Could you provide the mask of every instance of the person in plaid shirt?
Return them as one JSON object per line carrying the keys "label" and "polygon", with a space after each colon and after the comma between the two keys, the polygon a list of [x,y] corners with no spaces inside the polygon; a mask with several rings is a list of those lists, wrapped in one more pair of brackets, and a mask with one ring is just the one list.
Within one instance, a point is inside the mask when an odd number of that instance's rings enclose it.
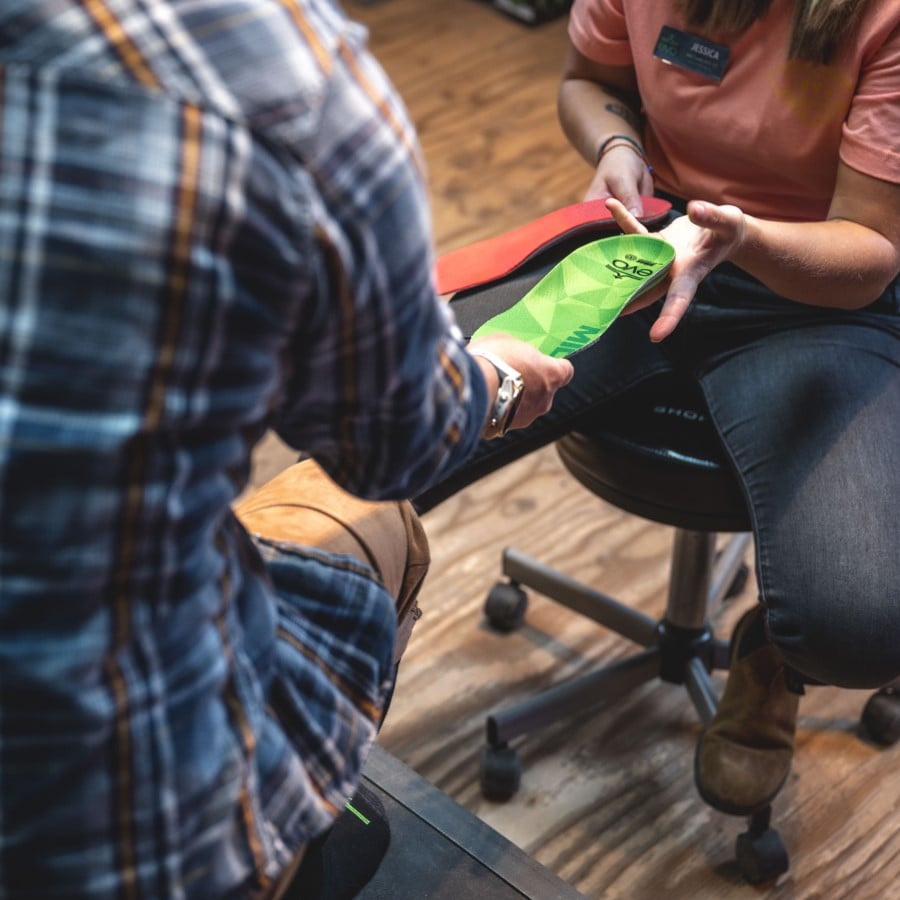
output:
{"label": "person in plaid shirt", "polygon": [[[402,103],[365,47],[365,32],[325,0],[29,0],[0,7],[0,827],[0,896],[11,898],[248,898],[280,896],[306,845],[329,828],[353,791],[385,707],[428,558],[422,531],[406,499],[465,460],[479,440],[499,378],[490,362],[471,354],[431,281],[432,243],[419,149]],[[572,368],[507,337],[483,343],[521,373],[527,389],[512,425],[524,427],[545,411]],[[248,481],[252,447],[269,428],[310,457],[234,508]]]}

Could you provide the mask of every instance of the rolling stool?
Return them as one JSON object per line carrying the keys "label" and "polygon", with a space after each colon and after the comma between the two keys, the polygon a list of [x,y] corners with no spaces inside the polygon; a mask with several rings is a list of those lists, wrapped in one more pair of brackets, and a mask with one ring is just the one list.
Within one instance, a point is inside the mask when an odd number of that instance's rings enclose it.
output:
{"label": "rolling stool", "polygon": [[[676,528],[666,610],[657,621],[508,547],[503,553],[502,570],[507,579],[492,587],[485,604],[485,615],[496,630],[511,631],[523,621],[528,600],[522,586],[528,586],[642,646],[638,653],[488,716],[487,743],[481,758],[481,789],[488,798],[506,800],[519,788],[522,764],[508,741],[624,693],[655,678],[685,687],[703,724],[710,722],[718,703],[709,672],[729,668],[728,642],[715,639],[708,624],[709,611],[744,587],[749,572],[744,558],[752,536],[745,502],[707,413],[700,389],[687,379],[668,374],[647,380],[605,406],[596,425],[558,441],[557,448],[564,465],[585,487],[622,510]],[[770,827],[770,807],[750,816],[748,830],[737,838],[736,855],[742,874],[751,884],[771,880],[788,869],[788,856],[779,834]],[[716,534],[733,533],[725,547],[717,554]]]}

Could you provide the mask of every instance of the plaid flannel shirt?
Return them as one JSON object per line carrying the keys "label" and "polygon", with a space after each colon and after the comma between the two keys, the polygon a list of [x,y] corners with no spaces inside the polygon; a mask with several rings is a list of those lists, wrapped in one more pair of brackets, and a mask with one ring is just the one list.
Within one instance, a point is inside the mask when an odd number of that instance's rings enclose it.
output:
{"label": "plaid flannel shirt", "polygon": [[371,498],[411,496],[467,456],[478,440],[486,399],[483,384],[430,280],[432,249],[421,163],[406,112],[364,45],[365,33],[326,0],[11,0],[0,7],[0,826],[0,897],[245,898],[264,892],[302,843],[326,828],[356,785],[392,672],[393,602],[369,570],[310,549],[252,543],[229,508],[247,481],[251,448],[268,427],[313,456],[347,489]]}

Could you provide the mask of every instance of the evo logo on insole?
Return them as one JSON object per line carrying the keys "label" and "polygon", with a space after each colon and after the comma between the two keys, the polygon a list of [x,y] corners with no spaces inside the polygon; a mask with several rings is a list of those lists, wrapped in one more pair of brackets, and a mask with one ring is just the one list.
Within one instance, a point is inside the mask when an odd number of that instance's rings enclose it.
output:
{"label": "evo logo on insole", "polygon": [[617,258],[612,260],[607,264],[607,268],[612,271],[617,279],[622,278],[629,278],[640,281],[643,281],[651,277],[654,273],[654,263],[648,260],[639,259],[629,254],[625,259]]}

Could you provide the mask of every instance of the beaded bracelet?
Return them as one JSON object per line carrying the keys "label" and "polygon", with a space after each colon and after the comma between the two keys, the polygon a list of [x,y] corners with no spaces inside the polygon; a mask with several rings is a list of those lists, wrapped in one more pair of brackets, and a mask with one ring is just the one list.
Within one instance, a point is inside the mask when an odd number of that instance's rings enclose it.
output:
{"label": "beaded bracelet", "polygon": [[597,166],[607,150],[612,149],[613,142],[620,141],[625,142],[625,146],[637,153],[649,172],[653,171],[652,166],[650,165],[645,152],[641,144],[629,135],[616,133],[606,138],[600,145],[597,152],[595,160],[595,167]]}

